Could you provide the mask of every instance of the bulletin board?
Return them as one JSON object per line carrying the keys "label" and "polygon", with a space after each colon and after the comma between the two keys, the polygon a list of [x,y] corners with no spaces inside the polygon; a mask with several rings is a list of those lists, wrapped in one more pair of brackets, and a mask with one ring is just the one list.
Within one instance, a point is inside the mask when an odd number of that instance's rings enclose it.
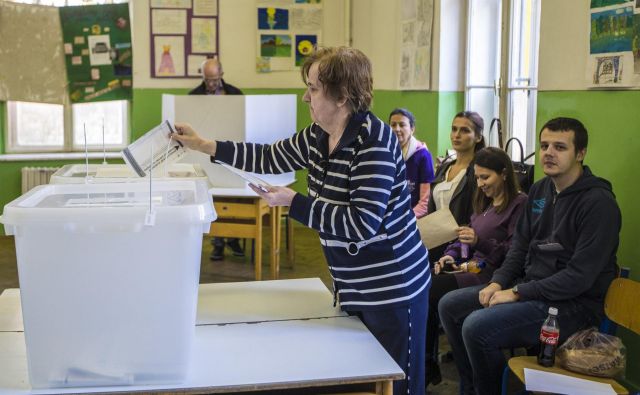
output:
{"label": "bulletin board", "polygon": [[150,0],[149,4],[150,20],[150,62],[152,78],[201,78],[200,66],[203,61],[214,56],[219,56],[218,46],[219,42],[219,0]]}
{"label": "bulletin board", "polygon": [[263,73],[294,70],[302,65],[306,57],[311,54],[315,46],[320,43],[323,21],[323,7],[322,0],[257,0],[256,24],[257,28],[257,51],[256,72]]}
{"label": "bulletin board", "polygon": [[59,11],[62,28],[63,40],[69,95],[72,103],[77,103],[116,100],[130,100],[132,95],[132,62],[133,58],[131,40],[129,4],[119,4],[70,7],[60,7]]}
{"label": "bulletin board", "polygon": [[626,88],[640,85],[640,0],[591,0],[590,15],[590,51],[586,76],[591,88]]}

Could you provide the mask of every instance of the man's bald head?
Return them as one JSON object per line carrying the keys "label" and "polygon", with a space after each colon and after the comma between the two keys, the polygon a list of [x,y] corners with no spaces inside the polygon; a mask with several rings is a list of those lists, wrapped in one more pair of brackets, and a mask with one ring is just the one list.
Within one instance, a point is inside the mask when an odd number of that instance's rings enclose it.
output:
{"label": "man's bald head", "polygon": [[219,94],[222,89],[222,82],[223,72],[221,64],[217,58],[207,59],[202,63],[201,68],[206,89],[208,94]]}

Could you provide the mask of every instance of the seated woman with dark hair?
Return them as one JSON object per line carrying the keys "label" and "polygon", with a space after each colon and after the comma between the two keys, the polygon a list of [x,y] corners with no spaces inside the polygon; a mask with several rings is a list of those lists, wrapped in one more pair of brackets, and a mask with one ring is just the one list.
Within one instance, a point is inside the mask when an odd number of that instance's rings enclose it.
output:
{"label": "seated woman with dark hair", "polygon": [[511,160],[503,150],[493,147],[488,147],[476,152],[474,162],[474,172],[477,185],[473,199],[473,211],[469,226],[462,226],[457,229],[458,240],[448,245],[443,255],[435,264],[433,281],[430,295],[427,328],[427,355],[431,357],[427,359],[427,383],[437,384],[440,380],[440,373],[436,354],[438,335],[438,303],[441,297],[450,291],[488,282],[494,270],[500,266],[509,248],[514,229],[526,202],[526,195],[520,191]]}

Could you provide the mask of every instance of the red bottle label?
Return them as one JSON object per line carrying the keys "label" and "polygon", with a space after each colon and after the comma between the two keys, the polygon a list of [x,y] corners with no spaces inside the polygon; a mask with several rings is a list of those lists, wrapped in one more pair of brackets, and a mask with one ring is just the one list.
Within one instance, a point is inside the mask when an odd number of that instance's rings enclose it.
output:
{"label": "red bottle label", "polygon": [[559,333],[560,332],[554,331],[549,331],[542,329],[540,335],[540,341],[547,344],[551,345],[555,345],[558,343]]}

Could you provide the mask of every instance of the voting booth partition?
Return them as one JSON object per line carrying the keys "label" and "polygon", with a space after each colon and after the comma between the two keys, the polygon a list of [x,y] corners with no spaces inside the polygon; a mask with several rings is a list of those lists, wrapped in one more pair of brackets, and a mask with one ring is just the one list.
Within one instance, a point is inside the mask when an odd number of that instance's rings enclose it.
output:
{"label": "voting booth partition", "polygon": [[[172,123],[189,123],[202,137],[213,140],[232,141],[268,144],[293,136],[296,132],[296,95],[162,95],[162,118]],[[190,151],[179,162],[199,164],[207,175],[213,187],[224,188],[245,188],[246,181],[219,165],[211,163],[210,157],[198,152]],[[295,181],[295,172],[290,172],[277,175],[258,175],[258,177],[273,185],[286,185]]]}

